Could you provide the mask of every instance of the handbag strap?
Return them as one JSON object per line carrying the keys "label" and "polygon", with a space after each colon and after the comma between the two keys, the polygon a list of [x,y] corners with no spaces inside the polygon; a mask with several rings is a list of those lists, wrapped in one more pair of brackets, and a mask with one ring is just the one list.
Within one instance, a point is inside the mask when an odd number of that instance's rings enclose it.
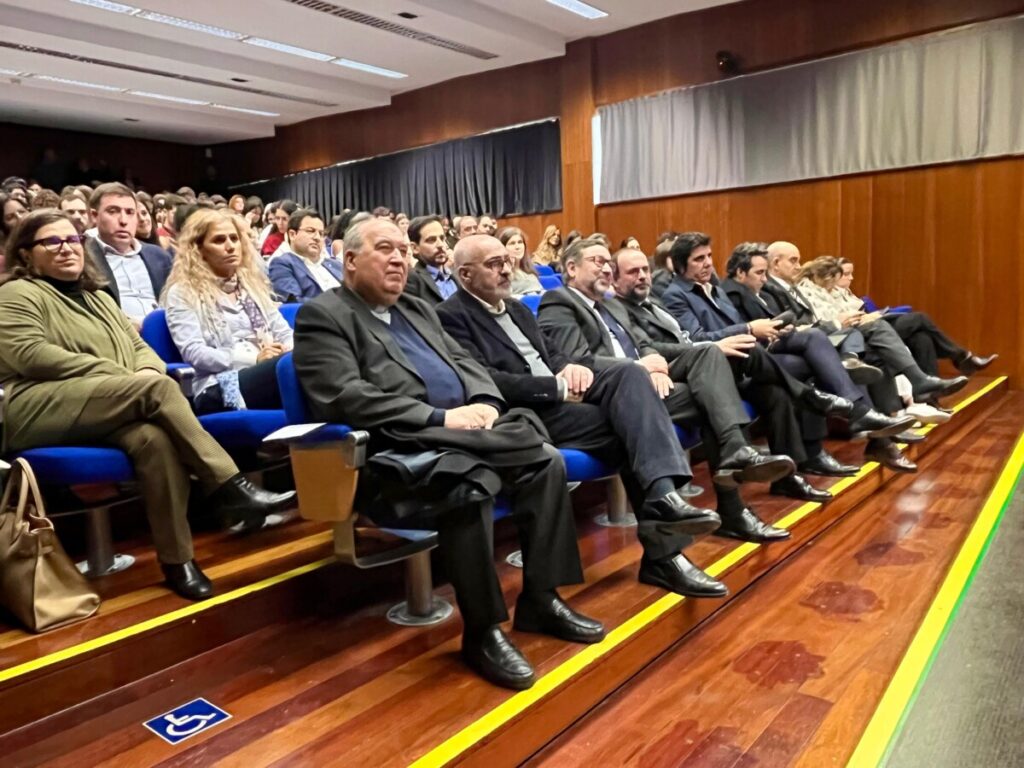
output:
{"label": "handbag strap", "polygon": [[17,524],[24,519],[28,498],[28,486],[24,481],[24,468],[28,464],[19,459],[14,464],[10,470],[2,498],[0,498],[0,513],[6,513],[10,506],[11,498],[14,488],[18,487],[18,501],[13,513]]}
{"label": "handbag strap", "polygon": [[20,458],[15,462],[21,469],[23,481],[23,485],[27,485],[32,497],[35,509],[34,518],[47,518],[42,494],[39,487],[38,482],[33,470],[27,460]]}

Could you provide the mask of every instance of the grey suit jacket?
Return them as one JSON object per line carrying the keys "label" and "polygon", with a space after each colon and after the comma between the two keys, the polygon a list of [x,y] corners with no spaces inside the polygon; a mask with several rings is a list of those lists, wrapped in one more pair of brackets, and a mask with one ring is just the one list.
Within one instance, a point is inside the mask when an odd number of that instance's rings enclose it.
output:
{"label": "grey suit jacket", "polygon": [[423,262],[417,261],[415,267],[409,271],[404,293],[421,299],[433,305],[439,304],[443,299],[435,281],[426,268]]}
{"label": "grey suit jacket", "polygon": [[[566,287],[547,291],[542,298],[538,311],[539,323],[550,346],[561,351],[573,360],[596,370],[623,363],[624,359],[615,357],[608,332],[589,306],[573,291]],[[624,308],[607,301],[604,306],[629,335],[641,357],[657,352],[649,337],[631,321]]]}
{"label": "grey suit jacket", "polygon": [[[324,293],[303,305],[296,317],[294,363],[312,414],[318,420],[344,423],[361,430],[382,427],[425,427],[436,409],[426,401],[427,392],[424,382],[392,336],[386,324],[377,318],[359,296],[344,286]],[[466,392],[466,402],[483,401],[504,405],[500,392],[486,371],[444,331],[436,314],[427,303],[403,294],[395,306],[431,347],[460,377]]]}
{"label": "grey suit jacket", "polygon": [[[686,331],[681,329],[682,340],[678,339],[675,328],[669,325],[669,321],[663,319],[654,314],[648,312],[637,303],[629,299],[617,297],[609,300],[606,306],[616,305],[621,307],[628,315],[632,323],[644,331],[650,339],[651,343],[658,352],[669,361],[673,360],[694,345]],[[664,305],[655,297],[651,296],[650,301],[664,310]]]}

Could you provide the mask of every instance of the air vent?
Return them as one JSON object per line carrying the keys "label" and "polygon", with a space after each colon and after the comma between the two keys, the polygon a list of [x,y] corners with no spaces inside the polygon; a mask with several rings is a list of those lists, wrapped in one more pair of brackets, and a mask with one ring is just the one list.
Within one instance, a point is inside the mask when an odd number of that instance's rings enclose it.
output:
{"label": "air vent", "polygon": [[0,49],[17,50],[67,60],[124,70],[203,85],[280,99],[293,102],[322,107],[338,107],[334,103],[288,95],[279,92],[228,84],[222,82],[137,66],[121,61],[115,62],[22,44],[18,44],[0,40]]}
{"label": "air vent", "polygon": [[395,15],[409,20],[413,19],[418,18],[419,15],[408,12],[400,12]]}
{"label": "air vent", "polygon": [[319,0],[284,0],[291,4],[391,33],[407,38],[483,60],[495,59],[498,55],[450,40],[425,33],[400,24]]}

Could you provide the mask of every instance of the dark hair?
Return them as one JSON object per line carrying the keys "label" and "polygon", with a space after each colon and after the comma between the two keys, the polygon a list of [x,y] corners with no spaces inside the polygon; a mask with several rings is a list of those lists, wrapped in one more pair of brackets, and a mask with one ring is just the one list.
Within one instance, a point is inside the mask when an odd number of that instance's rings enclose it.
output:
{"label": "dark hair", "polygon": [[695,248],[710,245],[712,239],[707,235],[700,232],[683,232],[677,237],[669,253],[672,259],[674,268],[677,274],[683,275],[686,271],[690,256]]}
{"label": "dark hair", "polygon": [[392,211],[388,207],[384,206],[377,206],[372,211],[372,216],[377,217],[392,217]]}
{"label": "dark hair", "polygon": [[288,214],[289,216],[296,211],[299,207],[298,203],[290,199],[284,199],[277,202],[275,210],[282,210]]}
{"label": "dark hair", "polygon": [[104,196],[126,196],[136,200],[136,195],[134,191],[122,183],[118,182],[110,182],[99,185],[90,195],[88,203],[91,210],[98,210]]}
{"label": "dark hair", "polygon": [[563,248],[566,248],[571,244],[582,237],[582,233],[578,230],[573,229],[566,236],[562,242]]}
{"label": "dark hair", "polygon": [[243,215],[247,214],[251,211],[258,208],[262,211],[264,207],[262,200],[256,196],[251,196],[246,198],[243,210]]}
{"label": "dark hair", "polygon": [[767,244],[759,242],[744,242],[736,246],[731,255],[727,263],[726,268],[727,276],[734,279],[739,272],[749,272],[752,266],[752,260],[754,256],[761,256],[766,257],[768,253]]}
{"label": "dark hair", "polygon": [[651,258],[654,269],[667,269],[667,264],[671,251],[675,235],[673,237],[660,241],[657,245]]}
{"label": "dark hair", "polygon": [[4,221],[3,209],[10,200],[16,202],[28,211],[28,206],[22,203],[20,199],[11,195],[7,192],[0,192],[0,234],[5,236],[11,233],[6,228]]}
{"label": "dark hair", "polygon": [[56,208],[59,206],[60,198],[57,193],[49,189],[41,189],[32,199],[29,207],[33,210],[44,208]]}
{"label": "dark hair", "polygon": [[627,244],[632,240],[637,242],[637,249],[639,249],[639,240],[634,236],[628,236],[622,240],[620,244],[620,249],[626,249],[631,247]]}
{"label": "dark hair", "polygon": [[563,252],[561,257],[561,261],[563,265],[573,262],[578,262],[583,252],[588,248],[598,246],[607,247],[604,241],[595,237],[579,237],[569,244]]}
{"label": "dark hair", "polygon": [[304,218],[312,218],[323,219],[315,208],[299,208],[290,214],[287,227],[288,231],[298,231]]}
{"label": "dark hair", "polygon": [[[7,239],[5,248],[6,260],[4,273],[0,277],[0,284],[20,279],[40,279],[41,275],[32,264],[28,254],[39,230],[48,225],[64,220],[73,226],[73,222],[67,214],[52,208],[31,211],[17,223]],[[95,292],[106,285],[92,261],[84,251],[83,245],[84,265],[80,280],[82,289]]]}
{"label": "dark hair", "polygon": [[532,255],[528,246],[528,240],[525,233],[518,227],[512,226],[506,226],[497,232],[496,236],[502,244],[507,246],[509,240],[516,235],[519,235],[523,241],[524,248],[524,252],[519,264],[519,269],[527,274],[538,275],[537,271],[532,262]]}
{"label": "dark hair", "polygon": [[419,244],[421,230],[427,225],[435,222],[443,225],[440,216],[434,215],[422,216],[413,218],[410,222],[407,232],[410,242],[414,244]]}
{"label": "dark hair", "polygon": [[670,230],[660,233],[656,241],[656,245],[660,244],[667,241],[676,239],[679,235],[679,233],[675,231]]}
{"label": "dark hair", "polygon": [[207,202],[197,202],[178,206],[175,210],[173,223],[175,233],[180,233],[189,217],[198,210],[203,209],[214,209],[214,204]]}

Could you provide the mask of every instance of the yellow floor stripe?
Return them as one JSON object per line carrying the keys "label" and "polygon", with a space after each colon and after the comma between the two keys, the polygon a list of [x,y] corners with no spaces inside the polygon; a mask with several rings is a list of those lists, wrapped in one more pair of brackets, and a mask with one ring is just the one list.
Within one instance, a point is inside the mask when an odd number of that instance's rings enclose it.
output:
{"label": "yellow floor stripe", "polygon": [[192,604],[176,610],[47,655],[0,671],[0,683],[42,668],[103,647],[192,616],[316,570],[334,562],[335,558],[332,557],[313,562],[214,597],[208,600]]}
{"label": "yellow floor stripe", "polygon": [[1024,467],[1024,433],[1017,440],[1016,446],[951,567],[922,623],[891,681],[848,764],[848,768],[873,768],[881,763],[906,709],[936,648],[977,563]]}
{"label": "yellow floor stripe", "polygon": [[[589,646],[539,679],[532,688],[513,695],[495,708],[423,755],[411,764],[411,768],[433,768],[445,765],[549,694],[595,661],[627,640],[648,625],[686,599],[676,594],[667,594],[610,632],[601,643]],[[715,577],[720,576],[758,550],[761,545],[743,542],[707,568],[706,572]],[[876,462],[868,462],[862,466],[857,475],[839,480],[828,488],[835,496],[862,480],[879,466]],[[788,529],[811,514],[821,509],[822,504],[807,502],[781,519],[775,525]],[[955,406],[953,410],[959,412],[1006,380],[1005,376],[997,379]]]}

